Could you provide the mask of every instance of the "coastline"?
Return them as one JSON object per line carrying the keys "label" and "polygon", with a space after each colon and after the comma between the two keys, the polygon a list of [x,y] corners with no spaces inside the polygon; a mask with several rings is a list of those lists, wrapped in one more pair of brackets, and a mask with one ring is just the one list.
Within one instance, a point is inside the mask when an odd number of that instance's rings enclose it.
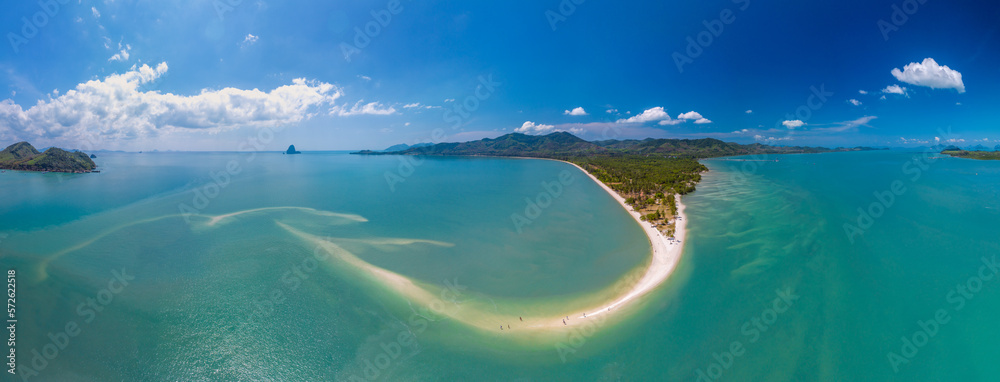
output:
{"label": "coastline", "polygon": [[675,196],[677,202],[678,218],[675,223],[675,241],[671,241],[649,223],[642,221],[639,213],[625,203],[625,199],[586,170],[571,162],[559,161],[574,166],[585,174],[617,201],[642,228],[650,242],[652,249],[652,258],[649,266],[639,281],[627,292],[622,296],[603,306],[585,311],[578,318],[589,318],[608,313],[653,290],[661,284],[672,274],[680,260],[683,252],[683,246],[686,239],[686,228],[687,218],[685,214],[685,207],[679,195]]}

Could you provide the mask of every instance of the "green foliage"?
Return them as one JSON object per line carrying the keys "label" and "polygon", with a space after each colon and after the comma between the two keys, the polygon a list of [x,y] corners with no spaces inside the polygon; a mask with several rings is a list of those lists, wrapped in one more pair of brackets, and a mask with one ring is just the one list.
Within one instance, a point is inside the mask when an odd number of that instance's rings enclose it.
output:
{"label": "green foliage", "polygon": [[26,142],[19,142],[0,151],[0,168],[27,171],[75,172],[88,172],[93,170],[97,167],[87,154],[78,151],[70,152],[57,148],[50,148],[43,153],[39,153],[33,146]]}
{"label": "green foliage", "polygon": [[566,158],[570,161],[585,169],[614,190],[620,193],[649,195],[673,193],[684,194],[695,191],[695,185],[701,178],[700,173],[708,169],[693,159],[686,159],[631,155],[609,156],[595,155],[593,156]]}
{"label": "green foliage", "polygon": [[976,151],[954,150],[946,150],[941,153],[955,157],[974,159],[983,160],[1000,160],[1000,151]]}

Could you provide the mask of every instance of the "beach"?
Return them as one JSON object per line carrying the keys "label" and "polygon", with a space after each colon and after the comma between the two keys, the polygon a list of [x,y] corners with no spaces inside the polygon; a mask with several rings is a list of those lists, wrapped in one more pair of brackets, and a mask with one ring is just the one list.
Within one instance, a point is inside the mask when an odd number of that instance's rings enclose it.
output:
{"label": "beach", "polygon": [[626,203],[623,197],[578,165],[568,162],[564,162],[578,168],[616,200],[633,218],[643,229],[650,242],[652,249],[652,258],[649,266],[640,280],[628,291],[620,297],[605,305],[581,314],[577,318],[594,317],[611,312],[625,305],[629,302],[653,290],[669,277],[680,261],[686,236],[686,223],[685,206],[676,195],[678,216],[675,226],[675,240],[671,241],[649,223],[642,221],[639,213]]}

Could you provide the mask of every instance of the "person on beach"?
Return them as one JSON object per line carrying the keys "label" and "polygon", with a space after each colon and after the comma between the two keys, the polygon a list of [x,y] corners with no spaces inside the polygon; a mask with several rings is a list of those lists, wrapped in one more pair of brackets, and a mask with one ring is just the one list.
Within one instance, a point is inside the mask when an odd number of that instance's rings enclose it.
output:
{"label": "person on beach", "polygon": [[564,318],[563,322],[565,326],[566,324],[566,322]]}
{"label": "person on beach", "polygon": [[503,325],[501,325],[500,328],[501,332],[503,329]]}
{"label": "person on beach", "polygon": [[519,320],[523,322],[523,318],[519,316]]}

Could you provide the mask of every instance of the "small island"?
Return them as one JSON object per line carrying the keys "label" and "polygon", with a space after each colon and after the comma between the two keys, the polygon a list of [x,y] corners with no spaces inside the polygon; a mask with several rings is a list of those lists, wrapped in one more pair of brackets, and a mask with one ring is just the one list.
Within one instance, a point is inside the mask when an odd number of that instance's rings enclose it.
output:
{"label": "small island", "polygon": [[70,152],[59,148],[52,147],[41,153],[28,142],[18,142],[0,151],[0,169],[27,171],[82,173],[93,172],[98,165],[86,154],[80,151],[74,151]]}
{"label": "small island", "polygon": [[290,145],[285,153],[286,154],[301,154],[301,152],[296,150],[294,145]]}
{"label": "small island", "polygon": [[998,145],[996,151],[966,150],[953,146],[944,149],[940,154],[961,158],[981,160],[1000,160],[1000,145]]}

